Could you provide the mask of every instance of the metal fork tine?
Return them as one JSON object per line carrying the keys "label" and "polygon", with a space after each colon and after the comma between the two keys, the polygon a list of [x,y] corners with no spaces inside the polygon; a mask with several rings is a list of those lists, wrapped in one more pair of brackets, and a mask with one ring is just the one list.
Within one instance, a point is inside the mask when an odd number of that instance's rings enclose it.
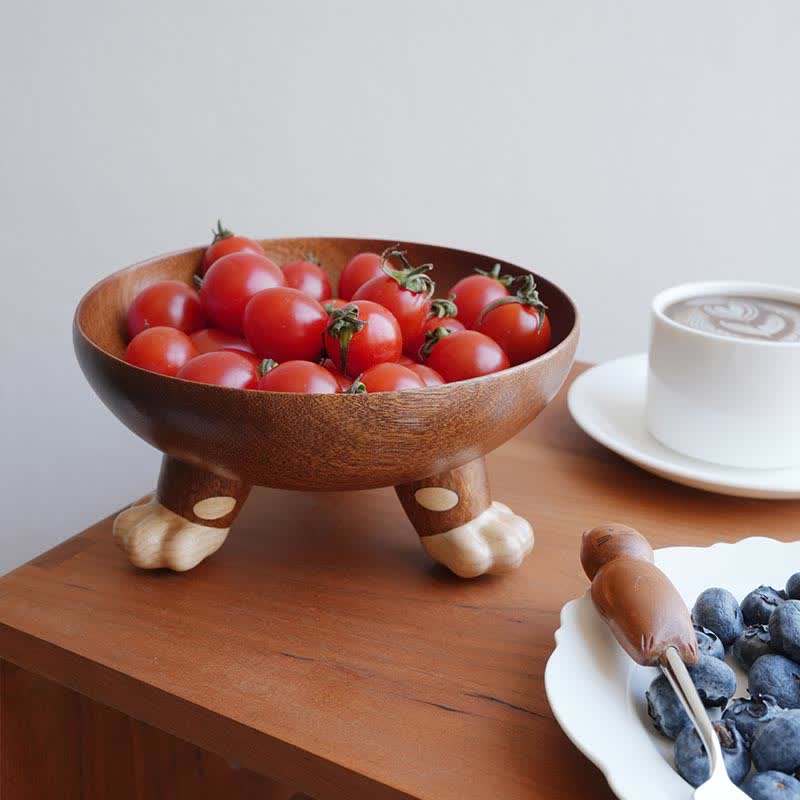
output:
{"label": "metal fork tine", "polygon": [[719,739],[716,733],[683,661],[675,647],[668,647],[660,663],[661,668],[699,734],[710,759],[711,768],[709,780],[696,789],[694,795],[695,800],[746,800],[747,795],[735,786],[728,776]]}

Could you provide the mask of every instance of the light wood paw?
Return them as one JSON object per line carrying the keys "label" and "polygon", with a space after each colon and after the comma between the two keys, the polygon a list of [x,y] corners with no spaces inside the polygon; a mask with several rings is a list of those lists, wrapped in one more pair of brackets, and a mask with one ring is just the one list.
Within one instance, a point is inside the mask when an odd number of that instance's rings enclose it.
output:
{"label": "light wood paw", "polygon": [[204,526],[189,521],[166,508],[151,495],[140,504],[132,506],[118,514],[113,524],[113,534],[116,542],[135,566],[146,569],[165,568],[180,572],[190,570],[221,547],[227,536],[229,529]]}
{"label": "light wood paw", "polygon": [[518,568],[524,558],[533,549],[534,537],[532,526],[524,519],[516,515],[507,506],[494,501],[485,511],[471,521],[444,533],[421,537],[422,546],[434,560],[444,565],[461,577],[470,578],[485,574],[501,574]]}

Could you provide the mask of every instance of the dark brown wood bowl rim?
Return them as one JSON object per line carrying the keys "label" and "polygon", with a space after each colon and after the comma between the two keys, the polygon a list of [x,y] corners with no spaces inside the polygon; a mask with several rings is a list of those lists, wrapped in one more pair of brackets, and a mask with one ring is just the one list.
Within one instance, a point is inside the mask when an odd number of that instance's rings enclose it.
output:
{"label": "dark brown wood bowl rim", "polygon": [[[154,256],[117,270],[94,284],[82,297],[77,306],[73,320],[74,327],[85,342],[102,355],[119,363],[128,369],[154,375],[167,381],[177,381],[219,392],[256,392],[265,396],[295,394],[306,397],[305,393],[292,393],[253,389],[244,389],[206,384],[151,372],[131,364],[100,347],[85,333],[80,323],[82,309],[89,297],[102,285],[113,280],[123,273],[136,270],[148,264],[167,258],[180,256],[205,250],[207,246],[198,246],[172,251]],[[574,320],[572,327],[560,343],[535,359],[508,368],[499,372],[461,381],[436,386],[403,390],[405,394],[413,396],[423,394],[429,397],[431,392],[444,393],[462,385],[489,381],[501,374],[521,371],[551,359],[563,349],[570,346],[579,332],[579,317],[576,305],[568,293],[553,281],[541,276],[559,291],[572,309]],[[367,242],[377,241],[366,237],[318,236],[302,237],[284,237],[256,238],[261,243],[273,241],[290,242],[294,240],[320,239],[350,241],[361,239]],[[445,249],[468,256],[492,259],[494,257],[442,245],[418,242],[406,242],[416,247],[431,247]],[[343,393],[334,393],[329,395],[319,394],[315,395],[343,398],[349,403],[366,397],[368,393],[347,395]],[[533,274],[538,278],[539,274],[506,260],[494,259],[499,262]],[[380,394],[394,395],[396,392],[370,393],[370,397]],[[405,240],[387,239],[387,243]]]}

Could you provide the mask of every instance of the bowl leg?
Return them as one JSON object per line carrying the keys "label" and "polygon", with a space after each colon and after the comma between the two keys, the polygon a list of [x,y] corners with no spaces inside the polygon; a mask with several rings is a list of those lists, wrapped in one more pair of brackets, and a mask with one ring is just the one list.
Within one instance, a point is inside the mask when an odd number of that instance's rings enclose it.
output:
{"label": "bowl leg", "polygon": [[396,487],[397,494],[409,519],[414,526],[426,551],[436,561],[446,566],[457,575],[467,578],[487,573],[498,574],[516,569],[533,547],[533,530],[528,522],[515,514],[506,506],[491,500],[485,462],[482,457],[457,469]]}
{"label": "bowl leg", "polygon": [[177,571],[188,571],[221,547],[250,490],[250,486],[235,479],[226,478],[179,461],[169,456],[164,456],[157,491],[142,502],[122,511],[115,520],[113,529],[115,540],[135,566],[148,569],[165,567]]}

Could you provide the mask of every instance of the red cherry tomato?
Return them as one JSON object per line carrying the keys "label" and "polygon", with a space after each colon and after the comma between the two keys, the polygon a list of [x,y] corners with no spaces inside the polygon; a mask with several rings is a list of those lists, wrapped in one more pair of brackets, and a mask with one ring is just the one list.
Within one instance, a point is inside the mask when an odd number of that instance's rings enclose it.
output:
{"label": "red cherry tomato", "polygon": [[175,376],[184,364],[199,354],[188,335],[174,328],[158,326],[145,329],[133,338],[126,349],[125,360],[130,364],[152,372],[170,376]]}
{"label": "red cherry tomato", "polygon": [[497,372],[510,366],[508,358],[502,349],[490,337],[476,331],[467,330],[450,333],[440,328],[428,335],[425,347],[426,355],[426,365],[438,372],[445,381],[449,383],[477,377]]}
{"label": "red cherry tomato", "polygon": [[297,289],[281,287],[262,291],[252,298],[245,309],[244,320],[244,330],[246,338],[260,356],[281,362],[293,360],[315,361],[321,357],[323,346],[323,335],[328,323],[328,316],[323,307],[315,300]]}
{"label": "red cherry tomato", "polygon": [[551,337],[551,327],[546,312],[546,307],[539,297],[533,276],[525,276],[517,293],[512,297],[501,299],[486,307],[476,321],[474,329],[490,336],[506,353],[512,366],[531,360],[546,352],[550,345]]}
{"label": "red cherry tomato", "polygon": [[253,353],[240,350],[226,350],[223,352],[233,352],[243,357],[258,371],[258,375],[261,376],[260,368],[263,363],[264,359],[261,358]]}
{"label": "red cherry tomato", "polygon": [[365,252],[353,256],[347,263],[339,277],[338,296],[348,302],[360,287],[370,280],[383,274],[381,266],[381,256],[375,253]]}
{"label": "red cherry tomato", "polygon": [[259,379],[258,370],[253,357],[242,353],[231,351],[220,350],[199,355],[187,362],[177,373],[177,377],[190,381],[233,388],[246,389],[255,389]]}
{"label": "red cherry tomato", "polygon": [[330,299],[332,294],[329,280],[319,261],[309,254],[306,260],[300,260],[286,264],[281,267],[285,277],[287,286],[301,291],[320,302]]}
{"label": "red cherry tomato", "polygon": [[205,251],[203,263],[199,271],[200,276],[204,276],[212,264],[222,257],[234,253],[248,252],[258,255],[265,255],[263,248],[257,241],[241,236],[236,236],[230,231],[224,228],[218,219],[217,228],[213,231],[214,237],[212,243]]}
{"label": "red cherry tomato", "polygon": [[265,256],[242,251],[225,256],[216,261],[208,271],[202,284],[200,294],[210,319],[216,326],[234,334],[242,335],[243,330],[242,323],[245,308],[250,299],[262,290],[284,286],[285,280],[280,268]]}
{"label": "red cherry tomato", "polygon": [[355,378],[377,363],[397,361],[401,353],[402,339],[399,326],[393,315],[386,308],[367,300],[354,301],[344,308],[335,310],[330,314],[330,321],[324,335],[325,350],[335,367],[349,377]]}
{"label": "red cherry tomato", "polygon": [[374,366],[365,371],[360,379],[368,393],[375,393],[420,388],[424,388],[425,384],[423,380],[408,367],[393,362],[385,362]]}
{"label": "red cherry tomato", "polygon": [[424,323],[422,331],[422,337],[420,343],[420,347],[424,342],[424,336],[429,332],[434,330],[438,327],[443,327],[452,332],[466,330],[465,326],[456,318],[446,317],[441,319],[435,318],[430,318]]}
{"label": "red cherry tomato", "polygon": [[458,310],[452,299],[452,294],[449,299],[436,299],[431,302],[431,308],[426,319],[416,337],[404,346],[404,350],[412,359],[420,359],[419,352],[425,342],[425,337],[428,332],[434,330],[438,327],[443,327],[452,331],[465,329],[464,325],[457,319]]}
{"label": "red cherry tomato", "polygon": [[[383,274],[370,280],[359,288],[353,297],[354,300],[369,300],[385,307],[394,315],[400,327],[403,340],[403,352],[413,358],[412,348],[418,338],[424,322],[431,308],[430,298],[435,286],[427,273],[432,267],[429,263],[414,269],[407,260],[405,252],[395,249],[388,249],[381,255]],[[398,257],[404,264],[404,269],[394,269],[387,263],[390,256]]]}
{"label": "red cherry tomato", "polygon": [[425,386],[432,386],[443,385],[445,382],[441,375],[433,369],[425,365],[413,362],[405,366],[414,373],[420,378],[421,378]]}
{"label": "red cherry tomato", "polygon": [[189,335],[200,354],[222,350],[235,350],[247,353],[254,353],[252,347],[248,344],[244,338],[228,333],[219,329],[209,328],[204,328]]}
{"label": "red cherry tomato", "polygon": [[349,389],[354,381],[342,373],[338,370],[330,359],[326,358],[321,365],[332,374],[337,381],[342,391]]}
{"label": "red cherry tomato", "polygon": [[450,291],[458,308],[458,318],[468,330],[472,328],[481,311],[493,301],[509,295],[508,287],[512,277],[500,275],[500,265],[496,264],[490,272],[475,270],[478,274],[464,278],[456,283]]}
{"label": "red cherry tomato", "polygon": [[135,298],[128,311],[127,322],[128,334],[131,339],[147,327],[155,327],[160,326],[176,328],[186,333],[190,333],[204,326],[206,319],[206,314],[198,294],[193,288],[179,281],[173,280],[164,280],[152,284],[141,291]]}
{"label": "red cherry tomato", "polygon": [[401,355],[398,360],[397,363],[407,366],[412,365],[417,363],[411,358],[405,355]]}
{"label": "red cherry tomato", "polygon": [[337,393],[341,391],[340,386],[335,377],[323,367],[312,362],[299,360],[292,360],[272,367],[260,378],[257,388],[264,391],[287,392],[310,394],[324,394]]}

